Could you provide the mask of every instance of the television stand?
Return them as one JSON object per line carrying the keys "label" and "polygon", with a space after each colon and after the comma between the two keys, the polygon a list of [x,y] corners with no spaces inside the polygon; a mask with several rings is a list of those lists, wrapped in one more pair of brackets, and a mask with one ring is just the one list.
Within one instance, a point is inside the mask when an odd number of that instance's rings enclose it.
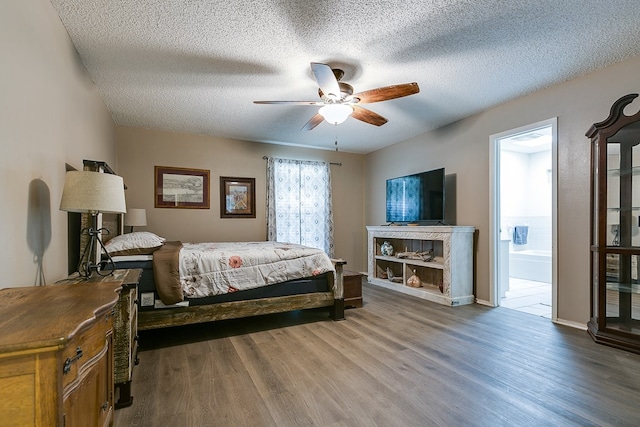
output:
{"label": "television stand", "polygon": [[[368,279],[369,283],[442,304],[452,306],[475,303],[473,291],[473,239],[475,228],[471,226],[439,226],[368,226]],[[381,249],[384,242],[390,243],[393,248],[392,255]],[[412,288],[408,283],[420,285]]]}

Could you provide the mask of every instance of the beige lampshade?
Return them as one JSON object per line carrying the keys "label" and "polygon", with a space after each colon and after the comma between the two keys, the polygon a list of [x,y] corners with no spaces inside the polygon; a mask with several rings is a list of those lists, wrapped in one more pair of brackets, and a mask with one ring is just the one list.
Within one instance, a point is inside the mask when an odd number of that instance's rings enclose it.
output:
{"label": "beige lampshade", "polygon": [[146,209],[130,208],[127,212],[124,217],[124,226],[147,226],[146,215]]}
{"label": "beige lampshade", "polygon": [[124,183],[122,177],[112,174],[88,171],[70,171],[66,173],[62,199],[60,205],[60,210],[81,213],[85,212],[96,213],[126,213],[126,206],[124,190]]}

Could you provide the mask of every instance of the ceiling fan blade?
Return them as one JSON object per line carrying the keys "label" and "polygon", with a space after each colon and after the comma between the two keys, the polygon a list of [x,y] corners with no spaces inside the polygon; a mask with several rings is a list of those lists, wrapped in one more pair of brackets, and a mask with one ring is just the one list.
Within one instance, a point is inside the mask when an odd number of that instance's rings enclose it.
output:
{"label": "ceiling fan blade", "polygon": [[318,113],[316,113],[305,125],[302,129],[303,131],[307,131],[311,130],[320,124],[324,119],[324,117]]}
{"label": "ceiling fan blade", "polygon": [[389,121],[382,116],[372,111],[356,105],[351,105],[354,111],[350,116],[356,119],[372,125],[379,126],[383,125]]}
{"label": "ceiling fan blade", "polygon": [[329,65],[320,63],[311,63],[311,67],[315,78],[322,92],[327,96],[332,95],[337,99],[340,98],[341,90],[340,92],[340,87],[331,67]]}
{"label": "ceiling fan blade", "polygon": [[253,101],[253,103],[258,104],[271,104],[292,105],[325,105],[325,103],[321,101]]}
{"label": "ceiling fan blade", "polygon": [[414,94],[419,93],[419,88],[417,82],[395,85],[373,89],[354,94],[353,97],[361,100],[358,103],[362,104],[378,102],[408,96]]}

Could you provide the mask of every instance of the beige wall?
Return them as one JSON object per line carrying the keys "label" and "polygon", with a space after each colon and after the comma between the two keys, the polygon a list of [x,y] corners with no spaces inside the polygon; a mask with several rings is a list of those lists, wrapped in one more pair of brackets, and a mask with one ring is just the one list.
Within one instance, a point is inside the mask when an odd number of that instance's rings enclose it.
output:
{"label": "beige wall", "polygon": [[[266,199],[266,162],[262,156],[341,162],[343,166],[331,165],[335,230],[335,256],[347,260],[348,268],[363,272],[366,264],[364,214],[364,156],[332,151],[325,151],[258,143],[191,134],[182,134],[138,128],[116,127],[116,134],[118,157],[118,173],[122,175],[128,188],[126,194],[128,208],[146,208],[148,226],[140,229],[154,232],[168,239],[189,242],[224,241],[258,241],[266,239],[265,203]],[[210,170],[211,187],[210,196],[210,209],[184,209],[154,208],[154,166],[184,167]],[[232,219],[220,218],[219,181],[220,176],[256,178],[256,219]]]}
{"label": "beige wall", "polygon": [[0,267],[3,277],[0,287],[36,285],[39,271],[37,259],[42,259],[42,269],[47,284],[67,276],[67,213],[59,211],[65,172],[65,163],[82,169],[82,159],[105,160],[115,169],[115,146],[113,142],[113,122],[96,88],[88,77],[59,18],[48,0],[3,0],[0,5],[0,81],[2,86],[0,100],[0,213],[3,241],[0,257]]}
{"label": "beige wall", "polygon": [[457,184],[457,224],[476,226],[476,297],[487,302],[490,298],[489,269],[489,190],[490,160],[489,141],[490,135],[558,116],[558,320],[569,323],[586,324],[590,315],[589,188],[590,172],[589,168],[590,144],[584,133],[592,124],[607,118],[612,103],[623,95],[640,92],[640,58],[635,58],[591,74],[521,98],[460,121],[451,125],[368,155],[366,159],[366,193],[365,216],[367,224],[383,224],[385,219],[385,180],[391,177],[445,166],[447,175],[455,173]]}

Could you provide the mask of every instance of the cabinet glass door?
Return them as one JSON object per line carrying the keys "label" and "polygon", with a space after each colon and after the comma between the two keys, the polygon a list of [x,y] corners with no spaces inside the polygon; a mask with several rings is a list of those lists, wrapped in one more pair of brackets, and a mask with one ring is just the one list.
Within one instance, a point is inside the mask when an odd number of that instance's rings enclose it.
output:
{"label": "cabinet glass door", "polygon": [[606,328],[635,333],[640,332],[640,288],[638,280],[640,276],[640,229],[639,225],[640,203],[640,146],[637,137],[632,137],[633,133],[637,134],[636,124],[624,127],[607,141],[606,235],[606,291],[604,295],[606,308]]}

